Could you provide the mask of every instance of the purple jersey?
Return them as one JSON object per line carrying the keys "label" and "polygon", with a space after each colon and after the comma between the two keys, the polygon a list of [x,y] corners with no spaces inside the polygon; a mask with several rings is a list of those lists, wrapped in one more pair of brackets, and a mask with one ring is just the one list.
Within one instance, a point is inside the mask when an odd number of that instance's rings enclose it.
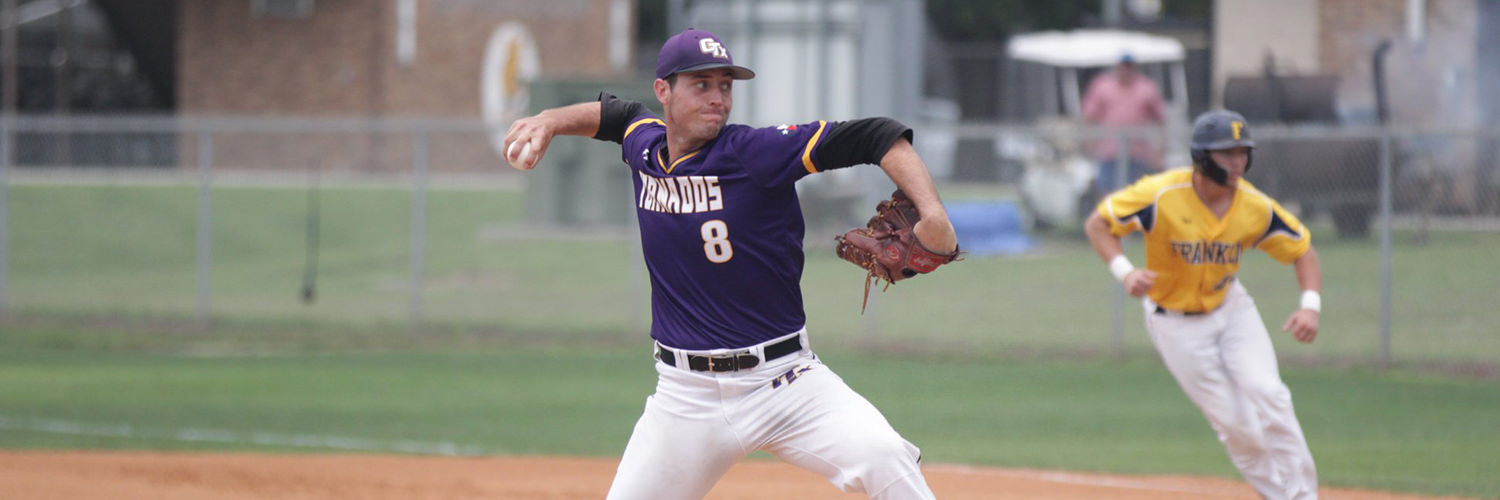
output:
{"label": "purple jersey", "polygon": [[746,347],[802,329],[805,321],[800,282],[804,260],[802,249],[804,222],[793,182],[817,170],[812,159],[826,122],[756,129],[742,125],[729,125],[699,150],[668,164],[665,127],[659,118],[643,113],[631,118],[622,142],[623,158],[634,172],[635,201],[645,258],[652,284],[652,337],[668,346],[696,350]]}

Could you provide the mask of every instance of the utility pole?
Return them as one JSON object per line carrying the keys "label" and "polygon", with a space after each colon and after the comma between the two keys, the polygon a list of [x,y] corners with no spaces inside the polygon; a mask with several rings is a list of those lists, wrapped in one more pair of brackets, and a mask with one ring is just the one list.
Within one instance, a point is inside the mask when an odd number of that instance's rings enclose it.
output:
{"label": "utility pole", "polygon": [[19,22],[18,15],[18,0],[0,0],[0,34],[0,59],[3,59],[0,78],[0,101],[0,111],[8,117],[16,114],[18,81],[18,66],[17,62]]}
{"label": "utility pole", "polygon": [[[71,112],[71,73],[73,57],[73,12],[74,0],[56,0],[58,6],[57,21],[57,41],[52,53],[51,62],[54,68],[54,114],[60,118],[68,116]],[[55,150],[54,159],[57,166],[70,166],[70,134],[64,130],[56,133],[54,140]]]}
{"label": "utility pole", "polygon": [[0,317],[8,314],[9,234],[8,194],[9,188],[9,174],[14,156],[12,121],[16,111],[17,95],[17,52],[19,23],[16,0],[0,0]]}
{"label": "utility pole", "polygon": [[1103,0],[1101,7],[1102,9],[1101,16],[1104,26],[1110,28],[1117,28],[1122,25],[1123,11],[1123,0]]}

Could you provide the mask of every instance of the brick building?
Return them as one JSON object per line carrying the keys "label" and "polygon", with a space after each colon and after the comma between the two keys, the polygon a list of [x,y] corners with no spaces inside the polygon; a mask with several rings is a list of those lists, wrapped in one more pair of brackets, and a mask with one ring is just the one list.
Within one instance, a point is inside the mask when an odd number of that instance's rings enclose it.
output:
{"label": "brick building", "polygon": [[[619,77],[629,72],[634,40],[633,0],[181,0],[177,1],[176,113],[185,116],[230,116],[387,119],[430,118],[473,120],[484,116],[484,67],[488,57],[500,62],[499,79],[487,82],[511,104],[504,122],[518,113],[513,94],[523,90],[516,71],[527,50],[534,50],[536,66],[530,76],[550,79]],[[368,131],[293,134],[237,133],[215,134],[214,164],[229,169],[302,169],[315,166],[333,172],[406,172],[412,167],[413,146],[410,134]],[[500,164],[488,135],[450,132],[431,134],[428,148],[431,168],[440,171],[486,171]],[[196,136],[180,140],[179,164],[196,163]],[[491,41],[501,30],[513,34],[518,23],[529,35],[498,46]]]}
{"label": "brick building", "polygon": [[1383,40],[1391,43],[1385,59],[1389,114],[1393,122],[1414,125],[1476,126],[1490,121],[1484,107],[1486,87],[1480,69],[1500,61],[1494,51],[1480,51],[1488,45],[1480,34],[1485,22],[1500,22],[1494,7],[1481,0],[1218,0],[1215,4],[1214,74],[1216,103],[1229,75],[1261,75],[1268,59],[1273,61],[1279,74],[1323,74],[1337,76],[1339,105],[1347,110],[1367,112],[1376,108],[1371,60]]}
{"label": "brick building", "polygon": [[[1375,125],[1383,115],[1387,123],[1403,129],[1432,132],[1432,136],[1408,137],[1393,143],[1397,209],[1455,213],[1500,213],[1500,141],[1471,132],[1493,130],[1500,122],[1500,2],[1488,0],[1216,0],[1214,29],[1215,103],[1222,103],[1226,81],[1232,76],[1258,77],[1266,73],[1267,61],[1273,61],[1276,76],[1309,75],[1337,78],[1332,93],[1340,124]],[[1384,99],[1378,97],[1375,71],[1377,54],[1383,68]],[[1374,153],[1362,167],[1370,186],[1374,186]],[[1317,162],[1297,168],[1318,168]]]}
{"label": "brick building", "polygon": [[611,64],[609,44],[614,40],[634,43],[633,19],[622,26],[627,33],[611,38],[611,8],[613,3],[626,3],[625,16],[634,16],[633,0],[412,0],[414,50],[408,61],[401,60],[398,45],[402,0],[310,0],[278,3],[306,5],[305,12],[266,12],[267,0],[179,0],[177,112],[189,115],[250,115],[372,117],[479,117],[481,68],[492,32],[503,23],[517,21],[528,27],[539,55],[541,75],[549,77],[607,77],[628,70],[628,64]]}

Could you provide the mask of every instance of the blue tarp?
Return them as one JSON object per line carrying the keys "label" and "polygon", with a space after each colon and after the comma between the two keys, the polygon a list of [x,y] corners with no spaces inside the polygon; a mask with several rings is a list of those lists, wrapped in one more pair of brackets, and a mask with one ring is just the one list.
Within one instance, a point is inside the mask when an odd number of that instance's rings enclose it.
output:
{"label": "blue tarp", "polygon": [[949,216],[957,234],[961,250],[972,256],[981,256],[1024,253],[1033,247],[1032,239],[1027,235],[1021,209],[1014,202],[958,202],[956,203],[945,203]]}

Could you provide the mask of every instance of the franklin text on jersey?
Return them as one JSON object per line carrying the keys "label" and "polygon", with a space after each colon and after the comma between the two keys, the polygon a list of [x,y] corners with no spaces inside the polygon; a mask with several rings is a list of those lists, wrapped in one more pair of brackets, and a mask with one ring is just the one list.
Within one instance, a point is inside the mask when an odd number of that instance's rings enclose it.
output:
{"label": "franklin text on jersey", "polygon": [[1238,264],[1243,251],[1243,244],[1239,242],[1228,243],[1217,241],[1187,241],[1171,240],[1170,245],[1173,252],[1182,258],[1184,262],[1194,265],[1209,264]]}

